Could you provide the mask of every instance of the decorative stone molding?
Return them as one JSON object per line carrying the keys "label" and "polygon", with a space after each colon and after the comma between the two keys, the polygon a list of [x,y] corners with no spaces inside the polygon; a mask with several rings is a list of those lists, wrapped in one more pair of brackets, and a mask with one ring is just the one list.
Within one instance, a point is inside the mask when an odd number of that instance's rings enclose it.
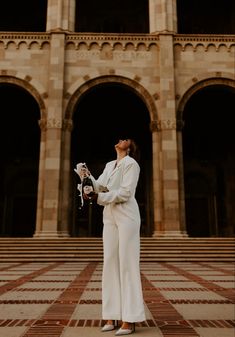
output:
{"label": "decorative stone molding", "polygon": [[160,98],[159,92],[158,94],[157,92],[153,94],[153,96],[155,100],[159,100]]}
{"label": "decorative stone molding", "polygon": [[38,46],[38,50],[39,49],[49,48],[48,47],[50,43],[51,35],[47,33],[20,33],[22,32],[16,33],[12,33],[8,32],[10,33],[0,33],[0,44],[2,44],[4,49],[9,49],[7,48],[11,45],[15,47],[15,49],[19,49],[25,45],[27,49],[35,48],[35,46]]}
{"label": "decorative stone molding", "polygon": [[50,119],[47,119],[47,129],[61,129],[62,127],[62,123],[61,119],[52,118],[48,118]]}
{"label": "decorative stone molding", "polygon": [[28,75],[26,75],[25,78],[26,81],[29,82],[32,80],[32,77]]}
{"label": "decorative stone molding", "polygon": [[134,77],[134,81],[140,82],[141,81],[141,77],[137,75]]}
{"label": "decorative stone molding", "polygon": [[64,131],[68,131],[71,132],[73,128],[73,121],[70,119],[64,119],[63,121],[63,125],[62,127]]}
{"label": "decorative stone molding", "polygon": [[46,125],[47,127],[46,123],[46,119],[40,119],[38,122],[40,128],[42,132],[45,131],[46,131]]}
{"label": "decorative stone molding", "polygon": [[177,119],[177,131],[182,131],[182,129],[183,129],[185,124],[184,120],[180,119]]}
{"label": "decorative stone molding", "polygon": [[47,92],[43,92],[45,93],[41,93],[43,94],[41,95],[43,99],[47,99],[48,97],[48,93]]}
{"label": "decorative stone molding", "polygon": [[[66,35],[65,40],[65,45],[66,49],[85,50],[96,50],[100,51],[107,47],[114,51],[142,51],[142,52],[159,50],[159,34],[137,35],[121,34],[122,35],[114,34],[108,34],[70,33],[66,31],[62,33]],[[174,47],[180,47],[183,52],[188,48],[192,48],[194,52],[200,47],[204,47],[204,51],[208,51],[210,47],[215,49],[217,53],[221,47],[225,47],[229,53],[232,47],[235,47],[235,35],[200,35],[176,34],[174,37]],[[26,33],[18,32],[10,33],[6,32],[4,33],[0,33],[0,45],[2,44],[4,49],[8,49],[9,45],[13,45],[17,49],[24,48],[25,44],[27,49],[37,48],[40,49],[46,49],[49,47],[51,38],[53,32],[41,33]]]}
{"label": "decorative stone molding", "polygon": [[221,48],[226,48],[228,53],[229,52],[230,52],[232,47],[234,47],[235,49],[235,36],[233,35],[211,35],[213,34],[207,35],[196,35],[181,34],[177,34],[174,38],[174,46],[175,48],[179,48],[183,52],[189,49],[192,49],[195,53],[199,48],[203,48],[206,53],[210,48],[216,50],[214,51],[219,52]]}
{"label": "decorative stone molding", "polygon": [[136,34],[136,35],[123,34],[119,35],[115,34],[99,34],[75,33],[73,34],[67,34],[65,41],[66,45],[66,49],[70,49],[88,51],[95,51],[100,52],[100,51],[109,49],[112,51],[134,51],[144,52],[154,50],[159,50],[159,44],[158,46],[159,36],[157,35],[153,35],[149,34],[146,36]]}
{"label": "decorative stone molding", "polygon": [[48,129],[61,129],[62,127],[62,121],[60,119],[50,118],[48,119],[40,119],[39,121],[39,125],[41,129],[41,131],[46,131]]}
{"label": "decorative stone molding", "polygon": [[179,95],[181,94],[176,94],[175,97],[176,100],[179,100],[181,96]]}
{"label": "decorative stone molding", "polygon": [[168,119],[166,120],[159,120],[159,130],[163,131],[166,130],[176,130],[177,128],[177,122],[174,118],[173,120]]}
{"label": "decorative stone molding", "polygon": [[159,41],[159,35],[153,34],[146,34],[148,35],[142,34],[130,34],[122,33],[124,34],[106,33],[67,33],[66,39],[69,40],[94,41],[128,41],[126,42],[133,41],[142,41],[143,44],[146,41],[151,42],[155,41]]}
{"label": "decorative stone molding", "polygon": [[224,35],[208,34],[191,34],[193,35],[187,34],[176,34],[174,37],[174,41],[195,42],[235,42],[235,36],[233,35]]}
{"label": "decorative stone molding", "polygon": [[157,120],[152,120],[150,123],[150,128],[151,132],[156,132],[160,130],[160,122]]}
{"label": "decorative stone molding", "polygon": [[184,125],[184,121],[181,119],[177,120],[152,120],[150,124],[150,128],[152,132],[155,132],[165,130],[176,130],[180,131],[183,129]]}

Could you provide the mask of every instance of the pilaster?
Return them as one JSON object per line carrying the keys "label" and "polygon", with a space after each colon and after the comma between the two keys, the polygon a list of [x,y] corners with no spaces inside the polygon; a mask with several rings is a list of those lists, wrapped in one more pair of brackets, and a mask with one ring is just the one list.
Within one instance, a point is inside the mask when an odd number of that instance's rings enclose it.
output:
{"label": "pilaster", "polygon": [[60,209],[60,213],[59,230],[60,236],[70,236],[69,231],[68,225],[70,221],[69,217],[71,208],[70,183],[71,169],[71,162],[70,156],[71,150],[70,145],[71,147],[71,133],[73,126],[73,121],[70,119],[63,119],[62,150],[62,159],[61,178]]}
{"label": "pilaster", "polygon": [[150,29],[150,33],[168,32],[175,33],[177,32],[177,13],[176,0],[149,0],[149,13]]}
{"label": "pilaster", "polygon": [[47,115],[46,119],[41,121],[43,140],[41,152],[40,173],[39,199],[38,203],[36,231],[34,236],[53,237],[58,237],[59,223],[60,193],[61,151],[62,124],[63,112],[63,94],[64,72],[64,34],[59,32],[51,34],[51,45],[50,62],[48,78],[48,96]]}
{"label": "pilaster", "polygon": [[75,23],[75,10],[76,0],[48,0],[47,13],[47,28],[46,26],[47,31],[62,30],[70,31],[74,31]]}
{"label": "pilaster", "polygon": [[153,233],[156,236],[165,236],[174,237],[185,236],[185,232],[181,230],[180,217],[179,183],[178,160],[177,137],[176,109],[175,100],[174,66],[173,43],[173,34],[162,34],[159,36],[160,40],[160,90],[159,117],[158,128],[161,135],[161,150],[160,148],[161,164],[162,190],[162,223],[161,230]]}
{"label": "pilaster", "polygon": [[180,216],[180,220],[181,232],[186,234],[187,233],[186,228],[185,205],[185,196],[184,175],[184,169],[183,156],[183,152],[182,135],[183,121],[178,120],[177,123],[177,139],[178,159],[178,164],[179,184],[179,196]]}
{"label": "pilaster", "polygon": [[153,177],[153,204],[154,210],[153,214],[154,216],[153,237],[158,233],[163,232],[163,215],[162,213],[163,209],[162,180],[162,171],[161,166],[162,168],[161,155],[161,135],[159,131],[158,126],[159,126],[158,121],[152,121],[151,125],[152,137],[152,143]]}

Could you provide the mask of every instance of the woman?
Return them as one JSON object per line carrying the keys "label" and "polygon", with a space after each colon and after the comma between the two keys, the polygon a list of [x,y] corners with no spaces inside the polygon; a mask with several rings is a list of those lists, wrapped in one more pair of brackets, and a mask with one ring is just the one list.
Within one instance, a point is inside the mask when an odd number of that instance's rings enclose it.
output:
{"label": "woman", "polygon": [[[117,154],[117,159],[107,163],[103,172],[96,181],[91,175],[95,191],[90,197],[100,205],[104,206],[103,215],[103,236],[104,258],[102,280],[102,311],[103,319],[107,321],[101,331],[109,331],[115,329],[115,320],[122,320],[122,325],[115,335],[125,335],[130,334],[135,331],[135,322],[140,322],[145,320],[145,315],[140,274],[139,262],[140,248],[140,215],[138,205],[135,198],[135,192],[139,177],[140,168],[137,162],[133,157],[137,149],[135,142],[131,139],[118,140],[120,141],[114,146]],[[84,195],[84,199],[90,198]]]}

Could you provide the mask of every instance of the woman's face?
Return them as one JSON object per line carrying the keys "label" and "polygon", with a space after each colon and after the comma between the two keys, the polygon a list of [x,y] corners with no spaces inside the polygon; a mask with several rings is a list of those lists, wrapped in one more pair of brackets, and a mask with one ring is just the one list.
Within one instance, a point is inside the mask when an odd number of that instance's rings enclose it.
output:
{"label": "woman's face", "polygon": [[115,146],[116,149],[124,150],[123,151],[128,149],[130,147],[131,141],[130,139],[120,139],[116,145]]}

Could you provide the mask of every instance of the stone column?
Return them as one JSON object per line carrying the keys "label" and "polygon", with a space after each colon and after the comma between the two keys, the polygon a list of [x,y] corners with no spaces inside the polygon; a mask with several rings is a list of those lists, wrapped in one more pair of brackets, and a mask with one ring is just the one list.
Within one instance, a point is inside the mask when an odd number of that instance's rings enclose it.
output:
{"label": "stone column", "polygon": [[176,0],[149,0],[149,13],[150,29],[150,33],[168,32],[175,33],[177,30],[177,15]]}
{"label": "stone column", "polygon": [[157,236],[162,233],[164,232],[163,223],[162,211],[163,209],[162,204],[163,200],[162,189],[162,181],[161,158],[161,139],[160,137],[158,121],[152,121],[151,125],[152,137],[152,147],[153,151],[152,155],[153,159],[153,198],[154,204],[153,202],[154,210],[154,225],[153,232],[152,236]]}
{"label": "stone column", "polygon": [[177,138],[178,158],[178,164],[179,184],[179,196],[180,216],[180,227],[181,231],[184,236],[188,236],[186,228],[185,206],[185,196],[184,175],[184,171],[183,154],[182,133],[182,129],[184,124],[182,120],[178,120],[177,123]]}
{"label": "stone column", "polygon": [[67,237],[71,235],[69,235],[69,230],[68,225],[70,221],[69,216],[69,212],[71,208],[70,201],[71,203],[70,190],[70,175],[76,173],[73,173],[73,168],[71,168],[70,151],[71,153],[71,133],[73,125],[73,121],[66,119],[63,121],[63,133],[62,138],[63,136],[62,147],[62,160],[61,181],[61,185],[60,216],[59,235],[63,237]]}
{"label": "stone column", "polygon": [[47,13],[47,23],[46,30],[49,31],[57,30],[74,31],[75,23],[75,10],[76,0],[48,0]]}
{"label": "stone column", "polygon": [[48,119],[46,122],[46,130],[44,131],[46,140],[45,145],[45,157],[40,166],[44,164],[39,179],[40,184],[39,191],[40,198],[38,201],[38,207],[37,222],[36,231],[33,237],[58,237],[58,221],[59,199],[59,187],[60,165],[60,153],[61,131],[61,121],[58,119]]}
{"label": "stone column", "polygon": [[43,193],[44,185],[44,177],[45,159],[46,139],[46,120],[42,119],[39,122],[40,130],[41,128],[40,147],[39,170],[38,183],[37,204],[36,221],[36,225],[35,232],[34,236],[38,236],[38,234],[42,231],[42,227],[43,207],[43,203],[44,191]]}
{"label": "stone column", "polygon": [[46,121],[44,122],[42,150],[41,148],[40,176],[39,179],[40,180],[38,205],[37,226],[36,231],[34,236],[53,237],[58,237],[59,213],[60,203],[60,182],[61,160],[61,145],[62,129],[63,107],[64,64],[64,44],[65,34],[58,32],[51,33],[51,41],[50,64],[48,78],[48,91],[47,114]]}

